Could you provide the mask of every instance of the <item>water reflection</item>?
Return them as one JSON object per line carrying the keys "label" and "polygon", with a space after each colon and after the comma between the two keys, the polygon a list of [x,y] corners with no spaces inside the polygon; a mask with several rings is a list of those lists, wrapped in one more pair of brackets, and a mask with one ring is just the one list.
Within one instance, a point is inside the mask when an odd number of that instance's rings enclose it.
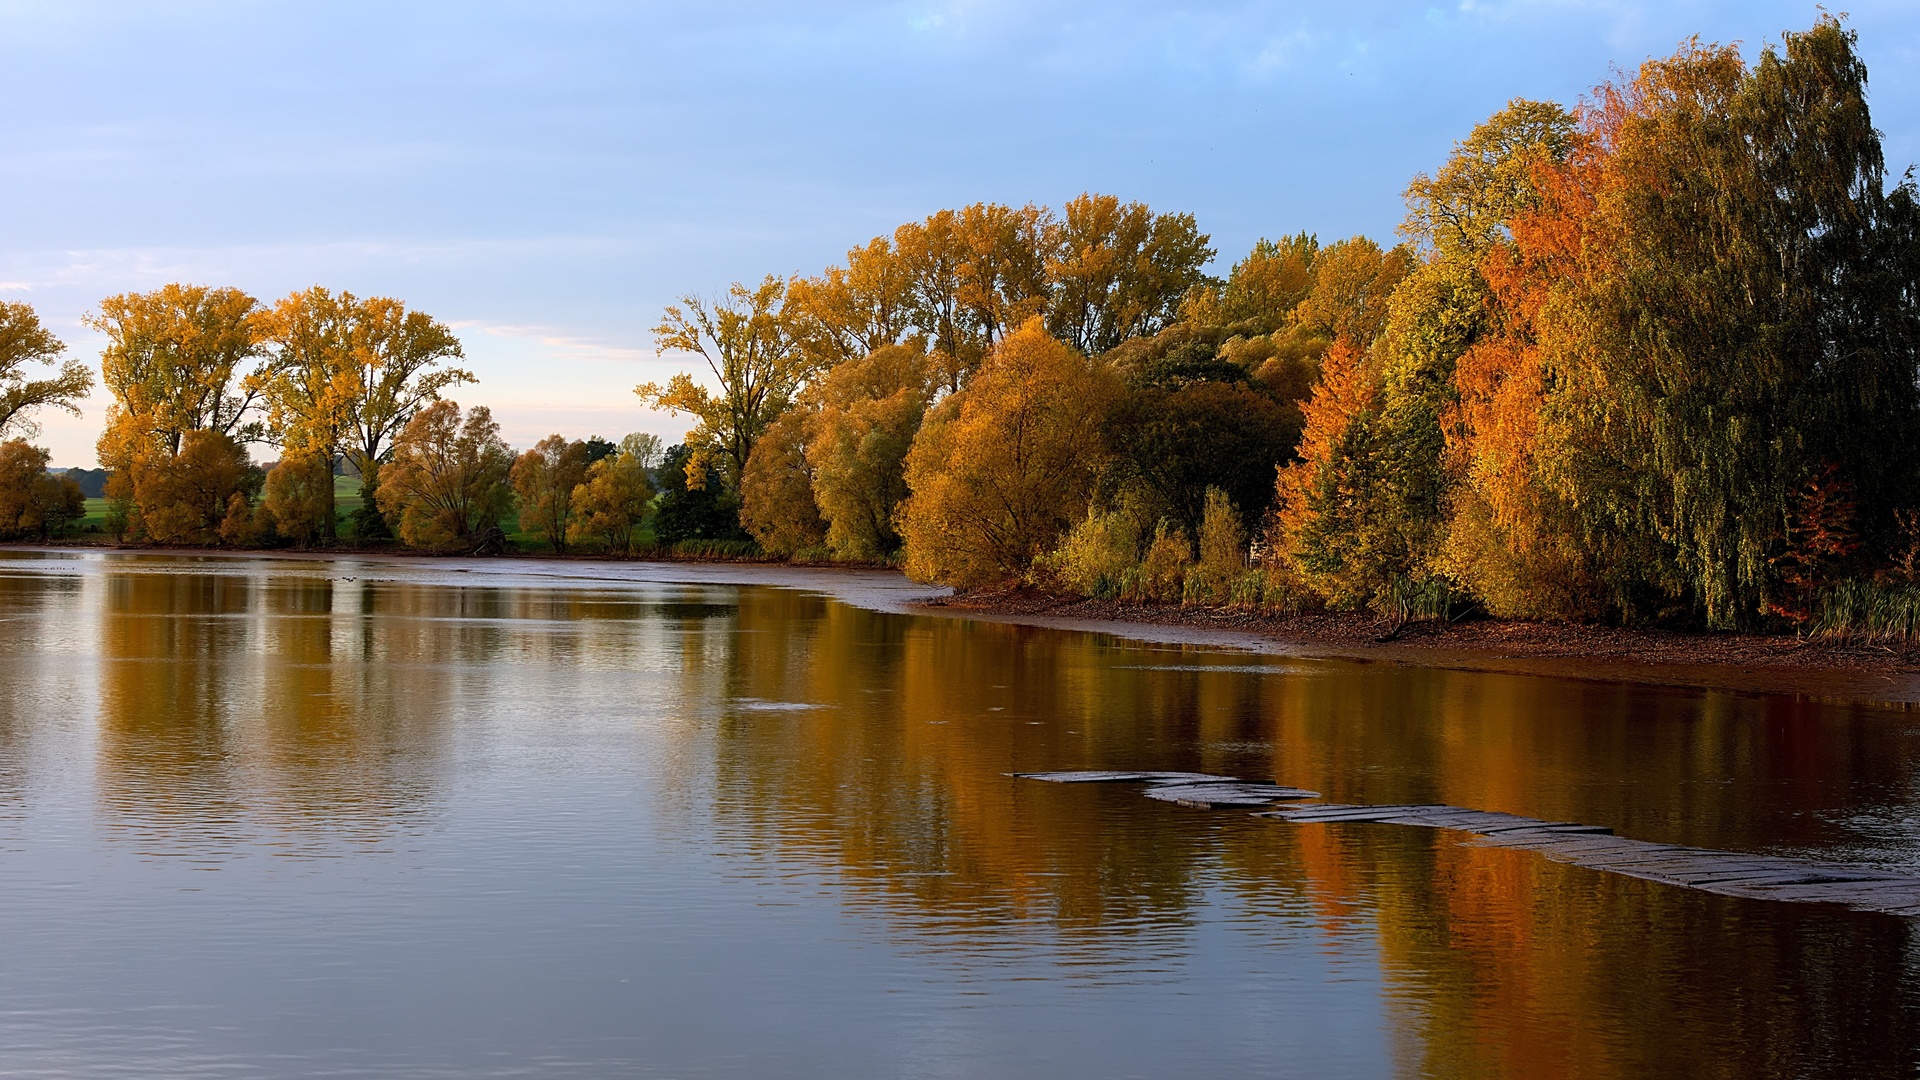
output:
{"label": "water reflection", "polygon": [[[195,884],[212,898],[176,917],[175,936],[246,934],[262,958],[318,979],[315,953],[338,948],[356,959],[326,968],[353,988],[447,973],[491,1031],[524,1013],[572,1034],[563,1048],[463,1051],[477,1036],[437,1015],[396,1035],[379,1072],[428,1061],[466,1073],[694,1071],[712,1058],[662,1056],[672,1008],[690,1008],[751,1069],[892,1076],[904,1058],[855,1069],[846,1049],[804,1068],[765,1020],[774,1012],[876,1047],[948,1010],[1019,1003],[971,1036],[972,1072],[1188,1074],[1199,1064],[1247,1072],[1312,1063],[1316,1074],[1428,1077],[1907,1076],[1920,1060],[1920,952],[1909,920],[1713,897],[1460,843],[1448,834],[1389,826],[1296,826],[1155,804],[1124,788],[1023,784],[1005,773],[1056,768],[1172,768],[1268,777],[1354,802],[1444,802],[1603,825],[1646,839],[1920,866],[1914,821],[1920,728],[1902,714],[1799,700],[1367,665],[1283,661],[954,619],[873,614],[800,591],[638,583],[462,582],[435,569],[118,558],[76,565],[0,565],[0,816],[7,824],[0,919],[70,951],[0,972],[41,986],[43,1017],[86,1006],[90,989],[69,982],[70,954],[126,916],[69,928],[55,899],[36,909],[18,896],[64,889],[70,849],[35,840],[35,824],[83,808],[102,840],[85,858],[222,871]],[[198,955],[168,961],[198,986],[245,981],[239,1015],[338,1009],[342,994],[294,1007],[286,984],[248,982]],[[569,982],[604,958],[657,987],[648,1012],[608,1011],[605,985]],[[861,996],[871,954],[894,956],[885,984],[953,989],[953,999]],[[315,883],[295,889],[236,875],[260,856],[290,856]],[[305,1052],[294,1039],[236,1059],[335,1064],[340,1047]],[[160,908],[158,879],[141,870],[124,894]],[[782,948],[813,943],[800,967],[767,958],[769,934]],[[91,787],[61,786],[73,759],[92,762]],[[459,975],[495,953],[511,979]],[[24,1047],[23,1020],[0,1010],[0,1035]],[[709,997],[682,984],[707,970],[724,981]],[[213,1041],[227,1020],[174,1037]],[[619,1040],[646,1031],[646,1054]]]}
{"label": "water reflection", "polygon": [[[825,860],[894,934],[917,935],[944,952],[1040,919],[1060,932],[1080,962],[1114,961],[1133,971],[1142,939],[1199,922],[1199,908],[1226,906],[1250,949],[1302,922],[1335,949],[1366,924],[1388,973],[1396,1052],[1404,1074],[1438,1077],[1906,1075],[1920,1059],[1920,974],[1910,920],[1724,899],[1552,863],[1529,853],[1464,846],[1449,835],[1389,826],[1290,826],[1167,808],[1122,791],[1009,782],[1014,769],[1157,767],[1271,776],[1354,802],[1439,802],[1613,825],[1628,835],[1738,849],[1862,853],[1844,825],[1846,806],[1907,805],[1915,774],[1913,728],[1898,714],[1796,701],[1362,665],[1249,665],[1198,652],[1123,650],[1097,637],[955,621],[890,619],[781,592],[742,595],[739,634],[724,686],[733,697],[808,701],[825,707],[784,719],[732,713],[717,728],[722,815],[778,869],[797,858]],[[1881,850],[1883,865],[1914,867],[1915,849]]]}

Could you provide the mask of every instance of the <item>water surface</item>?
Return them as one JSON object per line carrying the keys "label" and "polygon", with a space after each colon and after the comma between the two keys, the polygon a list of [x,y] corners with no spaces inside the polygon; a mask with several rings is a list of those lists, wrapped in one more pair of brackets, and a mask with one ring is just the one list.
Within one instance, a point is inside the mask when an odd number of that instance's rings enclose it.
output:
{"label": "water surface", "polygon": [[798,589],[675,582],[635,566],[604,582],[394,563],[3,553],[0,567],[0,1076],[126,1076],[1323,1077],[1904,1077],[1920,1063],[1920,950],[1913,921],[1811,906],[1733,900],[1552,863],[1532,853],[1464,846],[1449,833],[1380,825],[1295,826],[1156,803],[1124,788],[1035,784],[1002,774],[1059,767],[1188,769],[1272,778],[1351,802],[1435,802],[1608,825],[1632,837],[1920,870],[1920,724],[1907,712],[1806,700],[1265,656],[858,608]]}

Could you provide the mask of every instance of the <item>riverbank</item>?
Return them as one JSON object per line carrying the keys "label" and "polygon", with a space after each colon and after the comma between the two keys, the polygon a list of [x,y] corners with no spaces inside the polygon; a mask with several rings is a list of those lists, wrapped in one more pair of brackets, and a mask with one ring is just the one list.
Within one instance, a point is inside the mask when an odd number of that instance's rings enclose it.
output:
{"label": "riverbank", "polygon": [[1426,667],[1759,693],[1786,693],[1822,699],[1920,707],[1920,650],[1769,635],[1691,633],[1598,626],[1475,620],[1452,624],[1413,622],[1385,641],[1393,625],[1365,614],[1321,613],[1296,615],[1063,598],[1023,588],[956,593],[943,587],[916,584],[894,569],[733,561],[646,561],[538,554],[488,557],[438,556],[404,552],[271,551],[3,545],[0,552],[60,557],[149,556],[193,562],[228,560],[350,565],[355,577],[378,576],[382,568],[430,568],[456,581],[508,584],[515,581],[630,582],[726,586],[760,585],[811,591],[866,610],[1100,634],[1173,647],[1222,648],[1309,659],[1392,663]]}
{"label": "riverbank", "polygon": [[1217,644],[1226,639],[1259,641],[1261,650],[1313,658],[1392,662],[1431,667],[1757,692],[1775,692],[1920,707],[1920,648],[1773,635],[1695,632],[1479,619],[1453,623],[1422,621],[1399,626],[1366,613],[1284,614],[1060,597],[1021,587],[956,594],[923,602],[920,608],[994,620],[1065,629],[1089,629],[1158,641]]}

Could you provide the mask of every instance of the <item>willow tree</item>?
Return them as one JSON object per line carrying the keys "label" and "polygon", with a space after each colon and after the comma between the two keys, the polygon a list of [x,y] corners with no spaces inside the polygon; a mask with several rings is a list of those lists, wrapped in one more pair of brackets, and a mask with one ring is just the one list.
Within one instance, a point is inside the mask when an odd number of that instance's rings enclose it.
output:
{"label": "willow tree", "polygon": [[898,506],[908,496],[904,463],[934,393],[928,359],[917,347],[893,346],[835,368],[814,388],[817,410],[810,419],[806,458],[811,468],[813,497],[828,528],[825,541],[837,557],[878,560],[892,554],[901,544],[895,523]]}
{"label": "willow tree", "polygon": [[1635,590],[1654,590],[1656,602],[1682,602],[1715,626],[1752,625],[1780,598],[1780,563],[1793,558],[1800,491],[1827,484],[1833,501],[1859,508],[1858,530],[1872,550],[1892,532],[1894,510],[1916,502],[1916,373],[1919,360],[1920,218],[1911,181],[1888,189],[1880,140],[1866,105],[1866,72],[1851,32],[1830,17],[1765,49],[1750,69],[1734,48],[1691,45],[1602,90],[1584,119],[1594,150],[1569,170],[1567,189],[1542,230],[1570,236],[1572,256],[1552,264],[1553,295],[1537,330],[1552,389],[1543,406],[1555,455],[1545,466],[1558,490],[1581,509],[1586,527],[1656,556],[1613,567],[1611,579],[1628,605]]}
{"label": "willow tree", "polygon": [[83,362],[71,360],[61,364],[50,378],[29,379],[27,367],[38,364],[55,365],[66,346],[43,326],[31,306],[16,302],[0,302],[0,436],[33,435],[37,430],[31,414],[40,408],[54,408],[80,416],[79,402],[90,393],[93,383],[92,371]]}
{"label": "willow tree", "polygon": [[736,282],[722,301],[710,302],[691,295],[668,307],[654,330],[656,349],[690,353],[702,358],[714,383],[710,389],[685,372],[674,375],[664,386],[650,381],[634,390],[650,407],[691,415],[699,421],[685,442],[695,452],[687,466],[690,483],[703,476],[706,465],[717,458],[725,485],[736,491],[756,443],[818,368],[814,360],[794,343],[781,314],[787,285],[770,275],[753,289]]}

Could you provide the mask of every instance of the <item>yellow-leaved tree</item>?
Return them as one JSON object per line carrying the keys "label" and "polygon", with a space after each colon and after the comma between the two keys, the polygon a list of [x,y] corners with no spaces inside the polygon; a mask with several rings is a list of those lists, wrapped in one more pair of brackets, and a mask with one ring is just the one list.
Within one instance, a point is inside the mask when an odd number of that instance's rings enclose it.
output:
{"label": "yellow-leaved tree", "polygon": [[53,365],[66,346],[42,326],[30,305],[14,302],[0,302],[0,434],[34,434],[37,430],[30,416],[35,409],[51,406],[79,416],[78,402],[92,390],[92,371],[81,361],[66,361],[51,378],[29,379],[25,370],[29,364]]}
{"label": "yellow-leaved tree", "polygon": [[638,432],[623,439],[619,450],[589,465],[584,479],[573,493],[573,511],[568,534],[575,544],[592,538],[601,541],[609,552],[623,555],[632,548],[635,532],[641,525],[654,493],[650,472],[660,455],[659,438]]}
{"label": "yellow-leaved tree", "polygon": [[696,354],[705,362],[716,386],[710,389],[685,372],[674,375],[664,386],[651,382],[636,387],[636,393],[651,407],[694,416],[699,422],[684,441],[696,452],[686,468],[690,484],[704,476],[708,462],[719,464],[725,484],[736,491],[756,442],[791,403],[816,368],[814,359],[794,344],[782,315],[786,284],[771,275],[752,289],[735,282],[724,301],[710,302],[691,295],[666,308],[660,324],[654,329],[656,348]]}
{"label": "yellow-leaved tree", "polygon": [[1153,213],[1144,203],[1122,203],[1114,196],[1088,194],[1067,201],[1060,219],[1047,225],[1047,271],[1051,284],[1047,320],[1048,328],[1063,340],[1091,354],[1104,353],[1132,337],[1153,334],[1177,319],[1181,302],[1190,289],[1207,281],[1203,268],[1215,253],[1191,214]]}
{"label": "yellow-leaved tree", "polygon": [[197,522],[201,509],[152,505],[147,499],[185,490],[175,482],[143,483],[144,472],[166,466],[184,450],[188,432],[207,431],[233,441],[257,434],[248,418],[257,401],[250,381],[259,349],[256,299],[237,289],[174,284],[146,293],[129,293],[106,297],[84,321],[108,340],[101,354],[102,381],[113,397],[97,447],[99,461],[113,473],[107,493],[113,504],[109,519],[124,535],[141,535],[146,517],[159,513],[167,536],[152,534],[157,539],[207,539]]}
{"label": "yellow-leaved tree", "polygon": [[781,313],[791,340],[815,368],[824,369],[900,341],[912,330],[913,292],[909,267],[886,237],[875,237],[865,246],[848,251],[846,267],[831,267],[815,278],[794,278],[788,285]]}
{"label": "yellow-leaved tree", "polygon": [[[318,457],[330,463],[344,455],[360,472],[363,506],[375,507],[379,467],[395,436],[418,410],[451,387],[474,380],[470,372],[445,365],[463,355],[459,341],[445,325],[388,297],[361,298],[317,286],[285,297],[259,319],[262,337],[271,347],[270,362],[251,382],[263,396],[268,410],[268,433],[293,457]],[[333,496],[329,485],[324,538],[333,537]],[[363,513],[360,518],[377,526],[379,519]]]}
{"label": "yellow-leaved tree", "polygon": [[1086,512],[1089,496],[1105,455],[1101,426],[1119,389],[1117,377],[1100,361],[1086,357],[1048,334],[1037,318],[1007,337],[987,359],[966,390],[949,397],[930,412],[906,459],[905,475],[910,494],[899,510],[899,529],[905,543],[907,573],[916,579],[972,587],[1018,577]]}
{"label": "yellow-leaved tree", "polygon": [[812,418],[805,454],[812,471],[812,495],[828,527],[826,541],[836,556],[851,559],[880,559],[893,553],[901,542],[893,524],[899,504],[908,496],[904,463],[928,407],[932,391],[928,358],[918,346],[894,345],[837,366],[817,383],[812,394],[820,404]]}

